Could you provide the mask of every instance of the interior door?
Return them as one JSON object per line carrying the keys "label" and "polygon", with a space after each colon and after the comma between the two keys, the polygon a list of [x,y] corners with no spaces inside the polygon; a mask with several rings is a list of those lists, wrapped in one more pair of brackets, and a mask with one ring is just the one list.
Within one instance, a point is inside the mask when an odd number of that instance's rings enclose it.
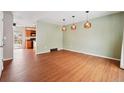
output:
{"label": "interior door", "polygon": [[2,73],[3,67],[3,12],[0,11],[0,78]]}

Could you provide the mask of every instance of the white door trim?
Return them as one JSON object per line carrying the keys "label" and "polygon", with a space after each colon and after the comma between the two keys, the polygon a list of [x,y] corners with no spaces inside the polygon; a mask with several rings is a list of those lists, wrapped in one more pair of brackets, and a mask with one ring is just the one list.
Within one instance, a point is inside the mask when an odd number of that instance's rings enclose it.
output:
{"label": "white door trim", "polygon": [[120,68],[124,69],[124,30],[123,32],[123,36],[122,45],[121,58]]}
{"label": "white door trim", "polygon": [[1,51],[0,58],[0,77],[1,77],[4,66],[3,68],[3,13],[4,12],[0,11],[0,29],[1,33],[0,31],[1,36],[0,37],[1,37],[0,40],[0,53]]}

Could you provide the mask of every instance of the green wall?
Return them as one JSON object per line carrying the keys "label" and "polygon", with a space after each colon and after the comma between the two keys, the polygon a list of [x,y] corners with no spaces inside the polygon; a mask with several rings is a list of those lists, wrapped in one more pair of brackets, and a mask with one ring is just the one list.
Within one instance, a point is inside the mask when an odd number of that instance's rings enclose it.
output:
{"label": "green wall", "polygon": [[46,52],[49,52],[51,48],[55,48],[62,49],[63,47],[63,32],[58,30],[60,29],[60,27],[56,25],[48,23],[43,22],[39,20],[37,23],[37,27],[36,38],[36,45],[37,43],[36,47],[37,45],[36,49],[36,53],[38,54]]}
{"label": "green wall", "polygon": [[124,24],[124,14],[122,13],[117,13],[119,14],[115,14],[102,17],[96,18],[91,20],[92,26],[92,28],[88,30],[84,29],[83,27],[83,23],[78,23],[77,26],[77,31],[71,31],[70,29],[70,25],[67,26],[68,30],[67,31],[63,33],[63,45],[64,49],[67,49],[80,52],[83,53],[83,52],[87,53],[91,53],[97,55],[98,55],[120,59],[121,50],[122,42],[122,35]]}
{"label": "green wall", "polygon": [[108,57],[119,59],[120,59],[121,53],[122,39],[124,23],[124,13],[116,13],[118,14],[114,14],[102,17],[97,18],[90,20],[92,23],[92,28],[88,30],[84,29],[83,26],[84,22],[80,23],[77,23],[77,31],[71,31],[70,26],[70,25],[67,26],[68,30],[65,32],[60,31],[60,26],[43,22],[39,20],[37,23],[37,33],[36,37],[37,37],[36,41],[37,45],[36,53],[41,53],[48,52],[51,48],[55,48],[62,49],[62,48],[71,50],[76,51],[82,53],[86,53],[98,55]]}

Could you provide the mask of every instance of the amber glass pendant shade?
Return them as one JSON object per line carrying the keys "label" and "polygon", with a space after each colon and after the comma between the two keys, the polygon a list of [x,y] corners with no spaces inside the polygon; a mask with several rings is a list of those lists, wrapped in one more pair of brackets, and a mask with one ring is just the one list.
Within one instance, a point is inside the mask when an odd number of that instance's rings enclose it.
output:
{"label": "amber glass pendant shade", "polygon": [[88,29],[91,28],[91,23],[88,21],[87,20],[85,24],[84,22],[84,28]]}
{"label": "amber glass pendant shade", "polygon": [[76,30],[76,24],[72,24],[71,29],[72,30],[74,30],[72,31]]}
{"label": "amber glass pendant shade", "polygon": [[76,23],[75,25],[74,20],[75,16],[72,16],[73,20],[73,24],[71,26],[71,30],[74,31],[76,30]]}
{"label": "amber glass pendant shade", "polygon": [[62,26],[62,29],[60,30],[65,31],[67,30],[66,26]]}
{"label": "amber glass pendant shade", "polygon": [[88,20],[89,19],[88,16],[89,11],[86,11],[87,16],[87,20],[84,24],[84,28],[88,29],[91,28],[92,25],[91,24]]}
{"label": "amber glass pendant shade", "polygon": [[[62,31],[66,31],[67,29],[65,25],[63,25],[61,29]],[[63,24],[65,21],[65,19],[63,19]]]}

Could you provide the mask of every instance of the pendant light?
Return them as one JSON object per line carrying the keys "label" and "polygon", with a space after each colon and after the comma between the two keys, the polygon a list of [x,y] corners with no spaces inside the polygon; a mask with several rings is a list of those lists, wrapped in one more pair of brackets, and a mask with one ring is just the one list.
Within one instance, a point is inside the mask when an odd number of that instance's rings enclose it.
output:
{"label": "pendant light", "polygon": [[[66,31],[67,29],[65,25],[63,25],[61,29],[62,31]],[[65,19],[63,19],[63,24],[65,21]]]}
{"label": "pendant light", "polygon": [[91,23],[88,21],[88,19],[89,21],[88,16],[89,11],[86,11],[87,16],[87,20],[84,24],[84,28],[88,29],[91,28]]}
{"label": "pendant light", "polygon": [[74,31],[76,30],[76,23],[75,25],[74,20],[75,16],[72,16],[73,20],[73,23],[71,27],[71,30]]}

